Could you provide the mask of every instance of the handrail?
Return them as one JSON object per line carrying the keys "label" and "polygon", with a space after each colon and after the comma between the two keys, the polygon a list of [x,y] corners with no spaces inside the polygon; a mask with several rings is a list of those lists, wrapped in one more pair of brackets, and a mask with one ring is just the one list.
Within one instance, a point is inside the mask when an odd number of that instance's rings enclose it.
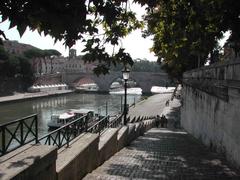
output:
{"label": "handrail", "polygon": [[[41,143],[47,145],[56,145],[59,149],[65,145],[69,146],[69,142],[71,141],[83,132],[100,133],[104,132],[104,130],[111,127],[113,128],[122,125],[122,120],[123,114],[118,115],[113,119],[111,121],[110,115],[105,116],[95,123],[94,121],[90,122],[87,114],[78,118],[45,135],[38,139],[38,121],[37,114],[33,114],[17,120],[1,125],[0,126],[1,143],[2,147],[0,147],[0,156],[12,151],[22,146],[35,140],[35,143]],[[12,145],[13,140],[17,142],[13,142],[20,145]],[[87,127],[92,124],[93,126]],[[28,120],[32,120],[29,123]]]}
{"label": "handrail", "polygon": [[0,156],[4,155],[22,146],[35,140],[37,144],[38,140],[38,119],[37,114],[33,114],[13,121],[11,122],[5,123],[1,125],[0,126],[1,148],[0,146]]}
{"label": "handrail", "polygon": [[68,126],[73,124],[81,119],[84,119],[82,118],[87,117],[87,115],[83,115],[85,116],[82,116],[79,118],[70,122],[71,123],[66,124],[55,130],[54,130],[40,138],[38,139],[40,140],[44,139],[46,136],[56,133],[56,132],[65,128]]}
{"label": "handrail", "polygon": [[[59,128],[40,138],[39,137],[39,142],[43,141],[43,144],[53,145],[57,145],[59,149],[60,148],[65,145],[69,146],[69,142],[71,141],[80,134],[87,130],[88,119],[88,115],[83,115],[85,116],[82,116]],[[45,141],[42,140],[46,139],[45,140]]]}
{"label": "handrail", "polygon": [[38,115],[36,114],[32,114],[28,116],[26,116],[22,118],[17,119],[10,122],[5,123],[1,124],[0,123],[0,128],[2,126],[6,126],[16,123],[20,121],[25,121],[23,120],[31,118]]}
{"label": "handrail", "polygon": [[100,135],[101,131],[102,131],[106,128],[109,122],[109,117],[111,116],[107,115],[109,116],[106,116],[101,119],[96,123],[87,129],[87,132],[95,133],[99,133]]}
{"label": "handrail", "polygon": [[119,115],[113,120],[109,122],[108,127],[115,127],[119,126],[122,122],[122,118],[124,114],[122,113]]}
{"label": "handrail", "polygon": [[118,115],[115,119],[114,119],[110,121],[109,120],[111,116],[110,115],[106,116],[93,125],[89,128],[88,127],[88,132],[101,134],[106,128],[111,128],[109,127],[114,128],[120,126],[122,124],[122,120],[123,114]]}

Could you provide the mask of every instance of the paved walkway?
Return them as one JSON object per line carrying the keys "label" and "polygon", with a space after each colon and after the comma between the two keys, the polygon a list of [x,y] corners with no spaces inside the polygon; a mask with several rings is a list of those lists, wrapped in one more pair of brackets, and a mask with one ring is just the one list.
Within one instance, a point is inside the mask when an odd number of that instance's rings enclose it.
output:
{"label": "paved walkway", "polygon": [[166,93],[164,94],[157,94],[149,97],[145,100],[141,101],[134,106],[130,107],[128,115],[129,116],[132,118],[140,116],[155,116],[159,114],[160,115],[165,107],[165,102],[171,98],[172,94],[173,93]]}
{"label": "paved walkway", "polygon": [[151,97],[147,100],[136,106],[135,108],[131,109],[129,114],[133,116],[137,114],[146,115],[150,115],[165,114],[169,120],[169,129],[165,128],[153,128],[144,135],[135,140],[130,146],[126,147],[117,153],[102,165],[84,178],[86,180],[100,180],[137,179],[182,180],[240,180],[240,172],[231,168],[222,156],[208,150],[206,146],[205,146],[188,134],[183,130],[177,130],[173,128],[179,119],[179,109],[180,103],[178,99],[171,100],[169,106],[165,108],[165,101],[171,97],[170,93],[164,96],[160,94]]}
{"label": "paved walkway", "polygon": [[176,180],[239,180],[240,178],[236,171],[232,170],[227,164],[225,160],[218,154],[210,152],[208,149],[193,138],[184,131],[175,131],[162,128],[153,128],[144,135],[136,140],[129,146],[123,149],[90,174],[89,174],[83,179],[88,180],[96,179],[100,180],[125,179],[153,179]]}

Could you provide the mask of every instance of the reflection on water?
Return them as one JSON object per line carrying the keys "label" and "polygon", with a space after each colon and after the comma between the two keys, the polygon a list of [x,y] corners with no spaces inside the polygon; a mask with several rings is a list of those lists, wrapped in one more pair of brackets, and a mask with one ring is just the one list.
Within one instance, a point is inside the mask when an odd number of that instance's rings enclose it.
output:
{"label": "reflection on water", "polygon": [[33,102],[32,105],[33,110],[35,110],[36,108],[36,110],[44,108],[55,107],[59,106],[60,104],[60,106],[64,104],[66,104],[66,96],[62,97],[58,97],[54,99],[50,99],[42,101],[37,102]]}
{"label": "reflection on water", "polygon": [[[106,94],[77,94],[72,94],[64,95],[56,97],[48,97],[30,100],[25,101],[21,102],[14,102],[0,105],[0,124],[14,120],[32,114],[37,113],[39,120],[39,130],[40,136],[47,133],[47,123],[50,119],[52,114],[57,114],[65,112],[68,109],[72,109],[85,108],[94,109],[98,113],[105,114],[107,109],[108,113],[115,113],[120,111],[121,107],[121,98],[124,97],[120,95]],[[134,103],[134,98],[136,102],[140,100],[141,95],[128,95],[128,103],[130,104]],[[106,109],[106,101],[109,107]]]}

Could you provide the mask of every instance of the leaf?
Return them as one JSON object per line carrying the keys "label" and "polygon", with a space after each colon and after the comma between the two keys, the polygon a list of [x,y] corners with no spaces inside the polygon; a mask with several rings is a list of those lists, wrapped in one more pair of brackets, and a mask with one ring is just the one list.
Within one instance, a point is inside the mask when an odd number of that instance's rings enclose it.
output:
{"label": "leaf", "polygon": [[10,22],[9,29],[10,29],[16,26],[17,24],[14,20],[10,20]]}
{"label": "leaf", "polygon": [[8,19],[8,16],[7,16],[3,14],[2,15],[2,21],[0,22],[3,22]]}
{"label": "leaf", "polygon": [[24,33],[27,27],[25,24],[19,24],[17,27],[17,29],[20,35],[21,38]]}

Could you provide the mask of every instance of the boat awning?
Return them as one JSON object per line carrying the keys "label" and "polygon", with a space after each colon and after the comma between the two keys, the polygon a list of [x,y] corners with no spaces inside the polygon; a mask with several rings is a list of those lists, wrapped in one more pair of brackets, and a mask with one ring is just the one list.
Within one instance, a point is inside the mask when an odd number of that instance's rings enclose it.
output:
{"label": "boat awning", "polygon": [[88,109],[71,109],[70,112],[80,114],[86,114],[90,112],[94,112],[94,110]]}
{"label": "boat awning", "polygon": [[66,119],[74,117],[75,114],[71,112],[66,112],[68,113],[64,113],[59,115],[59,119]]}

